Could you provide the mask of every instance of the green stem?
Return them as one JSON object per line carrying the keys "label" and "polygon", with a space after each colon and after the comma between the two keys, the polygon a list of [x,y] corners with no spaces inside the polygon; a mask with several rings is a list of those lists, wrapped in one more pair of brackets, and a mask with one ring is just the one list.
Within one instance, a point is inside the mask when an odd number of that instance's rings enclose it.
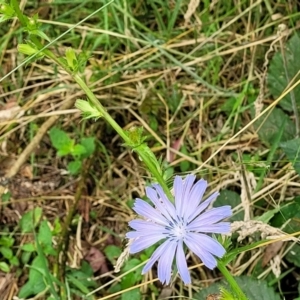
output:
{"label": "green stem", "polygon": [[232,289],[236,295],[239,300],[248,300],[248,299],[243,292],[237,283],[234,278],[228,270],[222,261],[219,260],[218,263],[218,268],[225,278],[230,285]]}
{"label": "green stem", "polygon": [[74,79],[88,97],[89,99],[106,121],[110,124],[126,143],[130,143],[131,141],[124,131],[115,121],[109,114],[95,96],[82,79],[78,74],[76,74],[72,76]]}
{"label": "green stem", "polygon": [[[76,75],[72,75],[74,79],[81,88],[86,94],[91,102],[99,112],[102,116],[114,129],[125,142],[127,144],[131,143],[130,139],[122,128],[118,124],[110,115],[105,109],[85,83],[79,75],[75,74]],[[134,148],[134,149],[145,164],[151,173],[156,179],[157,181],[162,187],[164,191],[170,200],[173,201],[173,197],[161,174],[154,164],[147,157],[144,151],[139,149],[139,147]]]}
{"label": "green stem", "polygon": [[20,22],[23,27],[26,28],[27,26],[25,17],[21,10],[19,6],[19,2],[16,0],[11,0],[11,3],[16,14],[18,19],[19,19]]}

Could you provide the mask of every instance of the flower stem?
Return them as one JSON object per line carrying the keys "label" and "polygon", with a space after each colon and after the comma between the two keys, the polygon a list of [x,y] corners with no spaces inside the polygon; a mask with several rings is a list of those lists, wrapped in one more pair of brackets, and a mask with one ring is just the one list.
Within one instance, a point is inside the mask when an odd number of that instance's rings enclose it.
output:
{"label": "flower stem", "polygon": [[222,261],[219,260],[218,263],[218,268],[223,275],[226,279],[229,284],[239,300],[248,300],[248,299],[239,286],[232,275],[230,273]]}
{"label": "flower stem", "polygon": [[[105,109],[86,84],[78,74],[74,74],[76,75],[72,75],[74,79],[88,97],[89,99],[102,116],[114,129],[124,141],[126,144],[130,144],[131,140],[124,131],[119,125],[110,115]],[[145,164],[150,172],[155,177],[157,181],[162,187],[168,197],[172,202],[173,197],[160,172],[155,165],[147,156],[145,152],[141,147],[137,147],[133,149],[139,156]]]}

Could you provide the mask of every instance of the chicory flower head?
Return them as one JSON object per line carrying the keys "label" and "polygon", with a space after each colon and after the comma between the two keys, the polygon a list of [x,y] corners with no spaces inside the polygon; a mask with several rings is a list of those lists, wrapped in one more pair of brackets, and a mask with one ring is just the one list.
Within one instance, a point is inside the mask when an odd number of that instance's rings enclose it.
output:
{"label": "chicory flower head", "polygon": [[162,240],[165,240],[154,252],[142,272],[144,274],[150,270],[155,262],[158,261],[158,278],[163,283],[169,284],[171,277],[172,266],[175,255],[178,272],[186,285],[192,282],[187,266],[184,250],[184,244],[201,259],[204,264],[211,269],[215,268],[217,264],[216,257],[221,258],[225,253],[223,246],[208,234],[215,233],[228,233],[230,230],[230,222],[219,222],[232,215],[231,206],[223,206],[206,210],[210,203],[218,197],[219,193],[215,192],[204,201],[201,200],[207,187],[207,182],[202,179],[194,183],[196,177],[193,175],[189,175],[183,180],[180,176],[176,176],[173,184],[175,201],[174,205],[168,198],[159,184],[154,184],[150,187],[146,187],[146,195],[155,207],[151,206],[145,201],[141,199],[136,199],[134,205],[133,210],[144,218],[130,221],[129,224],[135,231],[131,231],[126,234],[126,237],[132,239],[129,251],[133,254],[143,250]]}

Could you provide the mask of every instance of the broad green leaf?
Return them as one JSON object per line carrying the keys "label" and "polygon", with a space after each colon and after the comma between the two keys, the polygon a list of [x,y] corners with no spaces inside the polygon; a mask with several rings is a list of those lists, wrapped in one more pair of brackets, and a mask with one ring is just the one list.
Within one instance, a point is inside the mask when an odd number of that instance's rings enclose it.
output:
{"label": "broad green leaf", "polygon": [[267,116],[264,115],[257,120],[254,124],[255,129],[258,130],[258,133],[260,140],[269,145],[273,143],[276,139],[278,134],[280,134],[282,142],[286,141],[295,137],[295,125],[287,115],[280,109],[275,107]]}
{"label": "broad green leaf", "polygon": [[44,220],[40,223],[39,230],[37,237],[38,241],[42,248],[46,248],[47,247],[52,246],[52,234],[47,221],[45,220]]}
{"label": "broad green leaf", "polygon": [[90,287],[94,288],[98,285],[96,283],[93,279],[92,281],[93,274],[93,270],[90,265],[90,264],[85,261],[84,260],[80,269],[69,269],[67,273],[67,277],[70,282],[76,287],[83,292],[86,293],[86,289]]}
{"label": "broad green leaf", "polygon": [[80,143],[85,149],[85,153],[83,153],[82,157],[85,158],[86,158],[92,155],[95,150],[95,138],[93,137],[89,137],[87,138],[83,138]]}
{"label": "broad green leaf", "polygon": [[[19,298],[28,298],[29,296],[36,295],[44,290],[45,290],[46,286],[44,277],[42,273],[44,273],[39,271],[39,269],[42,269],[44,265],[43,263],[43,259],[39,256],[37,256],[32,262],[31,266],[29,270],[29,279],[21,288],[18,295]],[[47,271],[46,269],[45,272]]]}
{"label": "broad green leaf", "polygon": [[19,266],[20,264],[19,260],[17,256],[13,256],[9,261],[11,265],[15,266]]}
{"label": "broad green leaf", "polygon": [[292,164],[295,170],[299,175],[300,173],[300,138],[297,138],[295,139],[280,143],[280,145],[281,147],[288,159]]}
{"label": "broad green leaf", "polygon": [[80,156],[85,154],[86,152],[86,150],[84,146],[80,144],[76,144],[78,145],[75,145],[72,149],[70,154],[74,156]]}
{"label": "broad green leaf", "polygon": [[[240,195],[233,191],[227,190],[222,190],[220,193],[220,194],[214,203],[214,207],[218,207],[226,205],[230,205],[233,208],[241,204],[241,200]],[[238,213],[233,215],[230,219],[232,221],[240,221],[244,219],[244,211],[242,211]]]}
{"label": "broad green leaf", "polygon": [[10,272],[10,268],[8,264],[5,262],[0,262],[0,270],[6,273],[9,273]]}
{"label": "broad green leaf", "polygon": [[74,287],[80,291],[85,294],[88,294],[89,293],[89,289],[86,287],[82,281],[82,277],[80,280],[76,278],[71,274],[67,274],[67,279]]}
{"label": "broad green leaf", "polygon": [[296,244],[290,249],[290,250],[285,257],[288,261],[292,263],[298,267],[300,267],[300,245]]}
{"label": "broad green leaf", "polygon": [[32,252],[27,252],[23,251],[21,255],[21,261],[23,265],[27,264],[30,260],[32,255]]}
{"label": "broad green leaf", "polygon": [[75,175],[79,173],[81,169],[82,165],[82,162],[80,160],[76,160],[74,161],[73,161],[69,163],[68,162],[67,168],[69,172],[71,175]]}
{"label": "broad green leaf", "polygon": [[[275,227],[283,229],[286,233],[293,233],[299,231],[300,231],[300,224],[298,220],[300,219],[300,197],[297,197],[291,201],[287,203],[286,203],[279,208],[279,212],[275,214],[271,221],[271,225]],[[281,227],[285,224],[284,228]]]}
{"label": "broad green leaf", "polygon": [[138,288],[122,293],[122,295],[121,300],[140,300],[141,298],[141,294],[139,288]]}
{"label": "broad green leaf", "polygon": [[116,257],[117,258],[121,255],[122,251],[120,248],[114,245],[108,245],[104,250],[105,255],[108,260],[113,264],[111,265],[115,265],[116,261]]}
{"label": "broad green leaf", "polygon": [[32,252],[36,251],[35,245],[32,243],[27,243],[23,245],[20,247],[23,251],[29,252]]}
{"label": "broad green leaf", "polygon": [[[242,276],[238,277],[235,277],[236,282],[245,294],[249,300],[281,300],[280,295],[276,294],[273,288],[269,287],[267,282],[263,280],[257,280],[247,276]],[[231,290],[228,284],[225,280],[220,281],[222,282],[215,283],[195,294],[193,298],[199,300],[207,299],[205,298],[211,294],[219,294],[221,288],[225,289],[230,292]]]}
{"label": "broad green leaf", "polygon": [[[121,283],[122,289],[125,289],[131,287],[136,284],[136,283],[142,279],[141,270],[142,272],[142,265],[141,267],[134,270],[133,272],[129,273],[123,277]],[[126,272],[130,270],[135,267],[141,263],[141,261],[135,258],[128,260],[125,265],[122,269],[122,272]]]}
{"label": "broad green leaf", "polygon": [[[283,59],[281,51],[278,51],[273,57],[270,63],[268,72],[267,81],[267,85],[270,91],[274,98],[278,98],[290,83],[292,79],[294,84],[300,77],[300,58],[299,54],[300,44],[300,39],[298,35],[294,33],[294,36],[287,42],[283,52],[285,59]],[[287,111],[292,112],[293,108],[290,94],[288,94],[280,101],[279,105]],[[300,85],[298,85],[293,91],[295,99],[299,111],[300,103]]]}
{"label": "broad green leaf", "polygon": [[13,257],[13,253],[12,249],[11,249],[7,247],[1,246],[0,248],[0,252],[3,256],[5,258],[9,260],[10,259]]}
{"label": "broad green leaf", "polygon": [[29,233],[33,231],[33,230],[39,222],[42,215],[42,210],[40,207],[36,207],[36,208],[24,214],[21,219],[19,224],[21,229],[22,233]]}
{"label": "broad green leaf", "polygon": [[50,139],[53,146],[57,151],[58,149],[58,155],[61,156],[69,154],[72,150],[74,145],[74,141],[67,135],[67,133],[55,127],[53,127],[49,132]]}
{"label": "broad green leaf", "polygon": [[9,236],[3,236],[1,237],[0,238],[0,245],[7,247],[12,247],[14,243],[15,240],[13,240],[15,239]]}

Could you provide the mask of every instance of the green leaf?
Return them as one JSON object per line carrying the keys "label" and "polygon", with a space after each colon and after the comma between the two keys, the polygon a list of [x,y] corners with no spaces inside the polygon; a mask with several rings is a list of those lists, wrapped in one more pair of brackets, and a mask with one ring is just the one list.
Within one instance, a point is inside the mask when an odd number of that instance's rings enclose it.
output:
{"label": "green leaf", "polygon": [[85,149],[85,153],[81,156],[84,158],[86,158],[92,155],[95,150],[95,138],[93,137],[82,138],[80,143]]}
{"label": "green leaf", "polygon": [[44,55],[44,53],[43,52],[39,52],[39,48],[38,50],[35,46],[32,46],[28,44],[18,44],[17,48],[20,53],[30,56],[33,55],[38,59],[42,58]]}
{"label": "green leaf", "polygon": [[[180,162],[180,168],[181,172],[186,172],[190,170],[191,168],[191,163],[189,161],[185,160],[184,160]],[[188,151],[185,145],[184,144],[181,148],[180,152],[186,155],[187,156],[189,156]]]}
{"label": "green leaf", "polygon": [[[222,190],[220,193],[220,194],[214,203],[214,207],[218,207],[226,205],[230,205],[232,208],[238,206],[240,203],[241,205],[241,200],[240,195],[233,191],[227,190]],[[229,219],[232,221],[240,221],[244,220],[244,211],[242,211],[234,215]]]}
{"label": "green leaf", "polygon": [[47,40],[49,42],[51,41],[49,37],[42,31],[37,29],[33,30],[31,30],[30,29],[29,34],[34,35],[36,35],[42,38],[43,39]]}
{"label": "green leaf", "polygon": [[[235,277],[236,282],[245,294],[249,300],[281,300],[279,295],[272,289],[274,288],[269,287],[267,282],[263,280],[257,280],[247,276],[241,276],[239,277]],[[207,296],[211,294],[219,294],[221,289],[226,288],[227,292],[231,290],[227,282],[225,280],[211,285],[209,287],[202,290],[193,297],[194,299],[201,300],[206,299]]]}
{"label": "green leaf", "polygon": [[141,298],[141,294],[139,288],[138,288],[122,293],[121,300],[140,300]]}
{"label": "green leaf", "polygon": [[295,125],[287,115],[280,109],[275,107],[267,116],[263,116],[258,119],[254,124],[255,129],[257,130],[259,129],[258,133],[260,140],[269,145],[273,144],[276,140],[278,134],[282,135],[280,140],[283,142],[288,140],[294,138],[296,133],[295,129]]}
{"label": "green leaf", "polygon": [[0,262],[0,270],[6,273],[9,273],[10,272],[10,268],[8,264],[5,262]]}
{"label": "green leaf", "polygon": [[[123,277],[121,283],[122,289],[125,289],[131,287],[141,280],[142,278],[141,272],[142,270],[142,266],[139,268],[138,268],[132,272],[130,273],[129,273]],[[133,259],[128,260],[125,265],[122,269],[122,272],[126,272],[130,270],[140,264],[141,264],[141,261],[137,259],[133,258]]]}
{"label": "green leaf", "polygon": [[300,267],[300,245],[296,244],[289,250],[289,251],[285,257],[290,263],[292,263],[298,267]]}
{"label": "green leaf", "polygon": [[9,260],[9,261],[11,265],[16,266],[18,267],[20,264],[18,257],[14,256]]}
{"label": "green leaf", "polygon": [[89,292],[88,288],[81,282],[83,281],[76,278],[70,274],[67,275],[67,280],[75,287],[83,293],[86,294],[90,293]]}
{"label": "green leaf", "polygon": [[79,109],[82,112],[83,116],[84,119],[95,118],[95,120],[100,119],[98,118],[102,117],[102,113],[98,111],[98,109],[89,101],[78,99],[75,103],[75,107]]}
{"label": "green leaf", "polygon": [[[298,35],[294,34],[290,40],[286,44],[285,48],[283,52],[286,59],[283,59],[281,51],[275,54],[271,60],[268,72],[267,81],[267,85],[270,91],[274,98],[278,98],[290,83],[292,79],[294,83],[300,79],[299,68],[300,70],[300,59],[299,55],[300,43],[300,39]],[[291,95],[287,94],[279,103],[280,106],[287,111],[292,112],[293,110],[291,99]],[[298,109],[299,111],[300,101],[300,86],[298,85],[293,91]]]}
{"label": "green leaf", "polygon": [[36,295],[44,290],[45,290],[46,286],[43,274],[43,273],[39,270],[44,268],[43,258],[39,256],[37,256],[32,262],[32,264],[29,271],[29,279],[21,288],[18,295],[19,298],[27,298],[32,295]]}
{"label": "green leaf", "polygon": [[[273,218],[271,220],[271,225],[275,227],[283,229],[286,233],[293,233],[299,231],[300,231],[300,224],[298,220],[299,218],[300,220],[300,197],[296,197],[291,201],[287,203],[286,203],[279,208],[279,212],[275,214]],[[285,224],[284,228],[281,227]]]}
{"label": "green leaf", "polygon": [[3,21],[13,18],[15,15],[16,17],[15,11],[12,6],[11,6],[4,2],[5,3],[0,3],[0,14],[3,14],[2,18],[3,18],[2,22]]}
{"label": "green leaf", "polygon": [[127,136],[130,140],[131,141],[127,143],[126,142],[127,146],[134,148],[143,145],[147,146],[146,145],[142,143],[148,138],[143,135],[143,127],[140,127],[132,126],[130,129],[125,131],[125,132]]}
{"label": "green leaf", "polygon": [[4,192],[1,197],[2,202],[5,203],[9,202],[11,198],[11,192],[9,191],[5,192]]}
{"label": "green leaf", "polygon": [[75,51],[71,48],[67,48],[65,52],[66,60],[69,67],[72,71],[73,71],[77,70],[78,66],[77,59]]}
{"label": "green leaf", "polygon": [[277,208],[270,210],[269,210],[265,212],[260,216],[255,217],[254,219],[258,221],[265,222],[263,223],[268,224],[270,220],[274,217],[274,215],[280,211],[280,207],[277,207]]}
{"label": "green leaf", "polygon": [[81,169],[82,165],[82,162],[80,160],[76,160],[74,161],[73,161],[69,163],[68,164],[67,168],[69,172],[71,175],[75,175],[79,173]]}
{"label": "green leaf", "polygon": [[111,262],[112,265],[115,265],[116,261],[116,257],[117,258],[121,255],[122,251],[120,248],[114,245],[108,245],[104,250],[105,255],[107,259]]}
{"label": "green leaf", "polygon": [[42,248],[51,247],[52,245],[52,234],[47,221],[45,220],[44,220],[40,223],[39,230],[37,237],[38,241]]}
{"label": "green leaf", "polygon": [[55,127],[53,127],[49,132],[50,139],[53,146],[57,151],[58,149],[58,155],[61,156],[69,154],[72,150],[74,145],[74,141],[63,131]]}
{"label": "green leaf", "polygon": [[20,247],[21,249],[22,250],[28,252],[32,252],[36,251],[35,245],[32,243],[27,243],[25,244]]}
{"label": "green leaf", "polygon": [[13,252],[10,248],[2,246],[0,248],[0,252],[3,256],[5,258],[9,260],[13,257]]}
{"label": "green leaf", "polygon": [[85,154],[86,152],[86,150],[84,146],[80,144],[76,144],[78,145],[75,145],[71,151],[71,155],[76,156],[80,156]]}
{"label": "green leaf", "polygon": [[23,265],[27,264],[31,258],[32,254],[32,252],[24,252],[26,251],[22,252],[21,257],[21,261]]}
{"label": "green leaf", "polygon": [[14,241],[14,238],[7,236],[2,236],[0,239],[0,245],[7,247],[12,247],[14,243],[15,239]]}
{"label": "green leaf", "polygon": [[291,140],[281,143],[280,144],[281,147],[288,159],[292,164],[295,170],[299,175],[300,173],[300,138],[296,138],[296,139]]}
{"label": "green leaf", "polygon": [[24,214],[21,219],[19,224],[21,229],[22,233],[29,233],[33,231],[33,230],[39,222],[41,218],[42,214],[42,210],[40,207],[36,207],[36,208]]}
{"label": "green leaf", "polygon": [[84,260],[80,269],[69,269],[67,273],[67,277],[68,279],[72,284],[74,286],[80,290],[84,293],[88,294],[87,288],[94,288],[97,286],[96,282],[92,279],[93,275],[93,270],[90,265],[90,264],[85,261]]}
{"label": "green leaf", "polygon": [[53,236],[56,236],[60,234],[62,230],[62,226],[61,225],[59,217],[58,219],[57,217],[54,221],[53,227],[54,227],[52,232]]}

